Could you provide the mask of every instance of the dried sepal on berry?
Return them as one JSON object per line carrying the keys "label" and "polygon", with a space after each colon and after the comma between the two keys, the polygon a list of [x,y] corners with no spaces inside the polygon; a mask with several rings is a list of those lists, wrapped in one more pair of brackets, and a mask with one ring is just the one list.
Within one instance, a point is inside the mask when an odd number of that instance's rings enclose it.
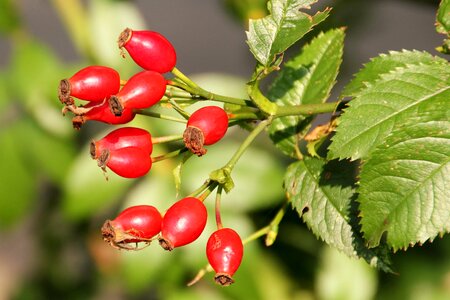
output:
{"label": "dried sepal on berry", "polygon": [[228,115],[222,108],[215,106],[207,106],[197,110],[189,117],[186,128],[183,134],[183,138],[185,145],[190,151],[198,156],[204,155],[208,151],[203,147],[206,145],[211,145],[216,143],[223,138],[228,128]]}
{"label": "dried sepal on berry", "polygon": [[[154,207],[149,205],[136,205],[123,210],[114,220],[106,220],[101,229],[103,239],[115,248],[119,249],[134,250],[138,250],[148,246],[161,229],[161,225],[162,217],[158,210]],[[145,243],[144,247],[138,247],[138,243]]]}

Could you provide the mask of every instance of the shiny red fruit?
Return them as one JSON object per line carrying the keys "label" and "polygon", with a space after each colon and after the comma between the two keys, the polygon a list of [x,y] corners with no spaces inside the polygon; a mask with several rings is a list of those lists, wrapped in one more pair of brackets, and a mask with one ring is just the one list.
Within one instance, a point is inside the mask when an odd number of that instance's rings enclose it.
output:
{"label": "shiny red fruit", "polygon": [[102,233],[104,240],[111,244],[113,246],[118,248],[133,249],[126,244],[144,242],[149,243],[151,239],[159,233],[161,229],[161,225],[162,217],[159,211],[155,207],[148,205],[139,205],[130,207],[124,210],[113,220],[107,220],[102,227]]}
{"label": "shiny red fruit", "polygon": [[195,111],[189,118],[186,129],[183,135],[184,142],[187,148],[191,150],[195,154],[199,156],[204,155],[206,151],[203,146],[206,145],[211,145],[219,141],[225,134],[228,128],[228,115],[222,108],[215,106],[206,106]]}
{"label": "shiny red fruit", "polygon": [[62,103],[69,104],[73,103],[72,97],[84,100],[93,101],[102,101],[110,96],[119,92],[120,88],[120,76],[118,72],[111,68],[103,66],[90,66],[80,70],[70,78],[61,80],[59,87],[58,95]]}
{"label": "shiny red fruit", "polygon": [[111,110],[114,115],[119,116],[122,114],[124,109],[141,109],[150,107],[158,102],[164,96],[166,89],[166,79],[160,74],[153,71],[143,71],[136,74],[130,78],[120,91],[120,92],[114,95],[109,98],[109,103]]}
{"label": "shiny red fruit", "polygon": [[216,273],[215,280],[218,284],[225,285],[231,285],[234,281],[232,277],[239,267],[241,263],[243,255],[243,244],[240,237],[233,229],[227,228],[222,228],[213,233],[208,240],[206,250],[207,257],[210,264]]}
{"label": "shiny red fruit", "polygon": [[152,153],[153,147],[151,135],[148,131],[140,128],[130,127],[124,127],[115,130],[111,132],[104,137],[96,141],[92,141],[90,150],[92,158],[97,159],[105,149],[113,150],[128,147],[136,147],[141,149],[148,153],[149,156]]}
{"label": "shiny red fruit", "polygon": [[112,171],[118,175],[122,177],[129,178],[135,178],[140,177],[148,173],[152,165],[152,161],[150,155],[145,151],[139,148],[135,147],[124,147],[126,148],[114,149],[109,149],[103,150],[101,154],[97,159],[98,165],[105,171],[107,166]]}
{"label": "shiny red fruit", "polygon": [[76,116],[72,119],[73,127],[76,129],[80,129],[83,124],[89,120],[94,121],[105,123],[112,125],[125,124],[133,120],[136,114],[132,109],[123,109],[121,116],[116,116],[110,111],[109,103],[106,101],[102,103],[95,102],[91,102],[82,108],[92,108],[87,112]]}
{"label": "shiny red fruit", "polygon": [[207,218],[207,211],[203,202],[196,198],[192,197],[187,197],[178,201],[169,208],[163,218],[161,232],[161,236],[159,240],[161,246],[165,249],[170,251],[177,247],[183,246],[196,240],[201,234],[206,226]]}
{"label": "shiny red fruit", "polygon": [[173,46],[164,36],[157,32],[145,30],[143,31],[138,31],[127,28],[120,34],[118,44],[120,49],[125,48],[135,62],[137,64],[144,69],[164,73],[171,71],[176,66],[176,52]]}

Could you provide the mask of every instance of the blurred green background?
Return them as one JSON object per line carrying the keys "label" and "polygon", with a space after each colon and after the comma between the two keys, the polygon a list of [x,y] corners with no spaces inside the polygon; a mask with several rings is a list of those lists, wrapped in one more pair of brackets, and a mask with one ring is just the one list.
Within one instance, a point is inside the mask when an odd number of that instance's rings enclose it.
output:
{"label": "blurred green background", "polygon": [[[185,285],[206,263],[204,248],[208,234],[214,230],[212,212],[205,233],[193,244],[168,253],[155,244],[139,252],[116,251],[102,241],[99,230],[104,221],[125,207],[137,204],[152,204],[164,211],[180,196],[200,186],[211,170],[221,167],[238,146],[246,132],[234,128],[222,142],[209,150],[205,157],[189,160],[183,170],[181,193],[176,195],[172,173],[177,164],[176,160],[157,163],[147,177],[138,180],[124,180],[109,172],[109,182],[89,156],[88,143],[110,131],[112,127],[89,122],[79,131],[73,131],[69,116],[63,117],[56,92],[59,81],[86,65],[99,64],[115,67],[125,79],[138,70],[130,59],[122,59],[116,46],[117,35],[126,27],[160,31],[172,41],[178,52],[178,67],[207,89],[236,96],[243,95],[245,79],[251,74],[254,63],[246,46],[244,31],[247,17],[259,17],[265,14],[265,0],[188,1],[48,0],[0,0],[0,299],[326,299],[450,299],[450,238],[446,237],[393,255],[393,269],[399,274],[384,274],[370,268],[365,262],[351,260],[318,241],[293,211],[289,210],[281,224],[278,239],[272,247],[266,248],[261,240],[246,245],[244,260],[232,286],[225,288],[214,285],[211,273],[192,288]],[[338,26],[348,26],[344,63],[336,88],[337,92],[369,58],[390,50],[412,49],[425,50],[435,54],[434,47],[441,43],[441,37],[434,32],[434,16],[439,1],[375,1],[342,0],[321,2],[317,7],[334,6],[333,13],[322,29]],[[269,222],[283,202],[282,181],[284,169],[290,161],[279,155],[265,138],[261,138],[245,154],[235,169],[236,188],[223,199],[223,224],[234,228],[244,237]],[[131,125],[146,128],[155,136],[180,133],[183,128],[179,125],[169,126],[163,121],[138,116]],[[156,147],[156,152],[165,153],[176,144]]]}

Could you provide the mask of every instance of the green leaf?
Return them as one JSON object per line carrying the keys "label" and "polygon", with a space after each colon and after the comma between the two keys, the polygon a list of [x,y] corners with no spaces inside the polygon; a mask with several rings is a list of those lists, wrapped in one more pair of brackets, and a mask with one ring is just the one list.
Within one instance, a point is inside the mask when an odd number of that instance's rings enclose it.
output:
{"label": "green leaf", "polygon": [[450,98],[450,69],[448,63],[440,64],[428,65],[408,65],[403,68],[398,68],[392,72],[384,75],[378,80],[359,92],[356,98],[350,102],[350,106],[339,119],[340,121],[328,153],[330,159],[337,158],[349,158],[353,159],[364,158],[378,145],[384,143],[386,137],[390,134],[394,127],[406,122],[410,118],[416,116],[423,102],[432,102]]}
{"label": "green leaf", "polygon": [[382,54],[374,58],[364,66],[364,68],[357,73],[353,79],[344,89],[341,94],[340,98],[349,97],[354,97],[362,90],[385,74],[391,72],[400,67],[406,67],[406,65],[433,64],[446,64],[447,61],[436,56],[433,56],[427,52],[415,51],[417,50],[411,51],[404,50],[400,52],[394,51],[390,51],[389,54]]}
{"label": "green leaf", "polygon": [[450,0],[442,0],[439,7],[436,18],[436,31],[439,33],[445,34],[448,38],[444,40],[444,44],[436,49],[441,52],[446,54],[450,54]]}
{"label": "green leaf", "polygon": [[355,165],[344,162],[333,161],[328,163],[321,159],[305,157],[305,159],[294,163],[289,166],[285,176],[285,190],[293,206],[314,234],[331,246],[335,247],[350,257],[363,258],[373,265],[390,272],[390,270],[383,257],[379,255],[380,249],[368,249],[364,247],[363,241],[359,234],[354,197],[354,188],[353,190]]}
{"label": "green leaf", "polygon": [[301,9],[306,9],[318,0],[274,0],[268,2],[269,15],[263,18],[255,20],[249,20],[249,30],[246,32],[247,36],[247,42],[255,58],[265,67],[269,67],[276,58],[276,56],[282,53],[312,29],[312,27],[321,22],[329,15],[329,9],[316,13],[313,17],[301,11]]}
{"label": "green leaf", "polygon": [[362,167],[360,185],[358,190],[362,219],[362,230],[370,246],[378,245],[383,234],[387,232],[387,243],[395,250],[419,243],[421,244],[428,240],[432,240],[439,234],[450,231],[450,165],[449,161],[450,153],[450,106],[447,97],[438,102],[430,102],[421,110],[423,114],[416,118],[411,119],[406,125],[400,126],[387,138],[385,143],[377,148]]}
{"label": "green leaf", "polygon": [[[344,35],[344,29],[334,29],[324,33],[322,33],[312,40],[310,44],[306,45],[298,55],[286,63],[270,88],[267,96],[278,105],[293,105],[323,103],[328,99],[331,90],[334,85],[342,59]],[[312,117],[300,116],[291,116],[274,119],[269,128],[269,133],[271,138],[277,147],[284,153],[289,156],[296,157],[298,152],[298,142],[304,135],[309,128]]]}
{"label": "green leaf", "polygon": [[442,0],[439,7],[436,18],[437,23],[436,24],[436,28],[437,32],[449,35],[450,31],[450,0]]}

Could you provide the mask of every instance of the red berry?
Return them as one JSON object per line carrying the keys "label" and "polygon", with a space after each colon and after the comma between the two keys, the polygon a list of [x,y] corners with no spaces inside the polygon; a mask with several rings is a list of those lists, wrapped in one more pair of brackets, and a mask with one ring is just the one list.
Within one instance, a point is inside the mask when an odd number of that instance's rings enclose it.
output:
{"label": "red berry", "polygon": [[233,230],[229,228],[222,228],[213,233],[208,240],[206,248],[206,252],[209,263],[216,272],[215,281],[219,284],[227,286],[233,283],[234,281],[232,277],[239,267],[243,256],[243,244],[239,235]]}
{"label": "red berry", "polygon": [[112,95],[116,94],[120,89],[120,76],[118,72],[112,68],[101,66],[90,66],[80,70],[70,78],[61,80],[58,93],[60,101],[66,105],[73,104],[72,96],[83,100],[94,101],[102,101]]}
{"label": "red berry", "polygon": [[152,161],[150,155],[145,151],[139,148],[135,147],[124,147],[126,148],[114,149],[107,149],[103,150],[101,154],[97,159],[98,165],[105,171],[107,167],[119,176],[127,178],[135,178],[140,177],[148,173],[152,165]]}
{"label": "red berry", "polygon": [[166,79],[160,74],[153,71],[143,71],[132,76],[119,92],[109,98],[109,105],[114,115],[119,116],[121,115],[124,109],[140,109],[147,108],[157,103],[164,96],[166,88]]}
{"label": "red berry", "polygon": [[137,64],[144,69],[164,73],[171,71],[175,67],[176,61],[176,53],[172,44],[163,36],[157,32],[145,30],[146,31],[136,31],[126,28],[119,36],[118,44],[120,49],[125,48],[135,62]]}
{"label": "red berry", "polygon": [[178,201],[169,208],[163,218],[161,232],[161,236],[159,240],[161,246],[165,249],[170,251],[177,247],[179,247],[193,242],[200,236],[206,226],[207,218],[207,211],[203,202],[196,198],[192,197],[187,197]]}
{"label": "red berry", "polygon": [[92,141],[90,150],[92,158],[96,159],[100,156],[103,150],[108,149],[113,150],[121,148],[130,147],[136,147],[141,149],[148,153],[149,156],[152,152],[153,146],[150,132],[140,128],[130,127],[124,127],[115,130],[111,132],[101,139],[97,141]]}
{"label": "red berry", "polygon": [[72,119],[73,127],[79,130],[85,122],[89,120],[101,122],[113,125],[121,124],[125,124],[133,120],[135,116],[135,112],[131,109],[123,109],[121,116],[116,116],[110,111],[109,103],[106,101],[102,103],[95,102],[91,102],[82,108],[92,108],[87,112],[76,116]]}
{"label": "red berry", "polygon": [[187,127],[183,135],[184,142],[187,148],[191,150],[195,154],[199,156],[204,155],[206,151],[203,146],[206,145],[211,145],[219,141],[225,134],[228,128],[228,115],[222,108],[215,106],[206,106],[195,111],[190,117],[187,123]]}
{"label": "red berry", "polygon": [[162,217],[158,210],[154,207],[149,205],[139,205],[130,207],[124,210],[113,220],[107,220],[102,227],[102,233],[104,240],[108,242],[115,247],[128,249],[127,244],[129,243],[148,242],[160,232]]}

